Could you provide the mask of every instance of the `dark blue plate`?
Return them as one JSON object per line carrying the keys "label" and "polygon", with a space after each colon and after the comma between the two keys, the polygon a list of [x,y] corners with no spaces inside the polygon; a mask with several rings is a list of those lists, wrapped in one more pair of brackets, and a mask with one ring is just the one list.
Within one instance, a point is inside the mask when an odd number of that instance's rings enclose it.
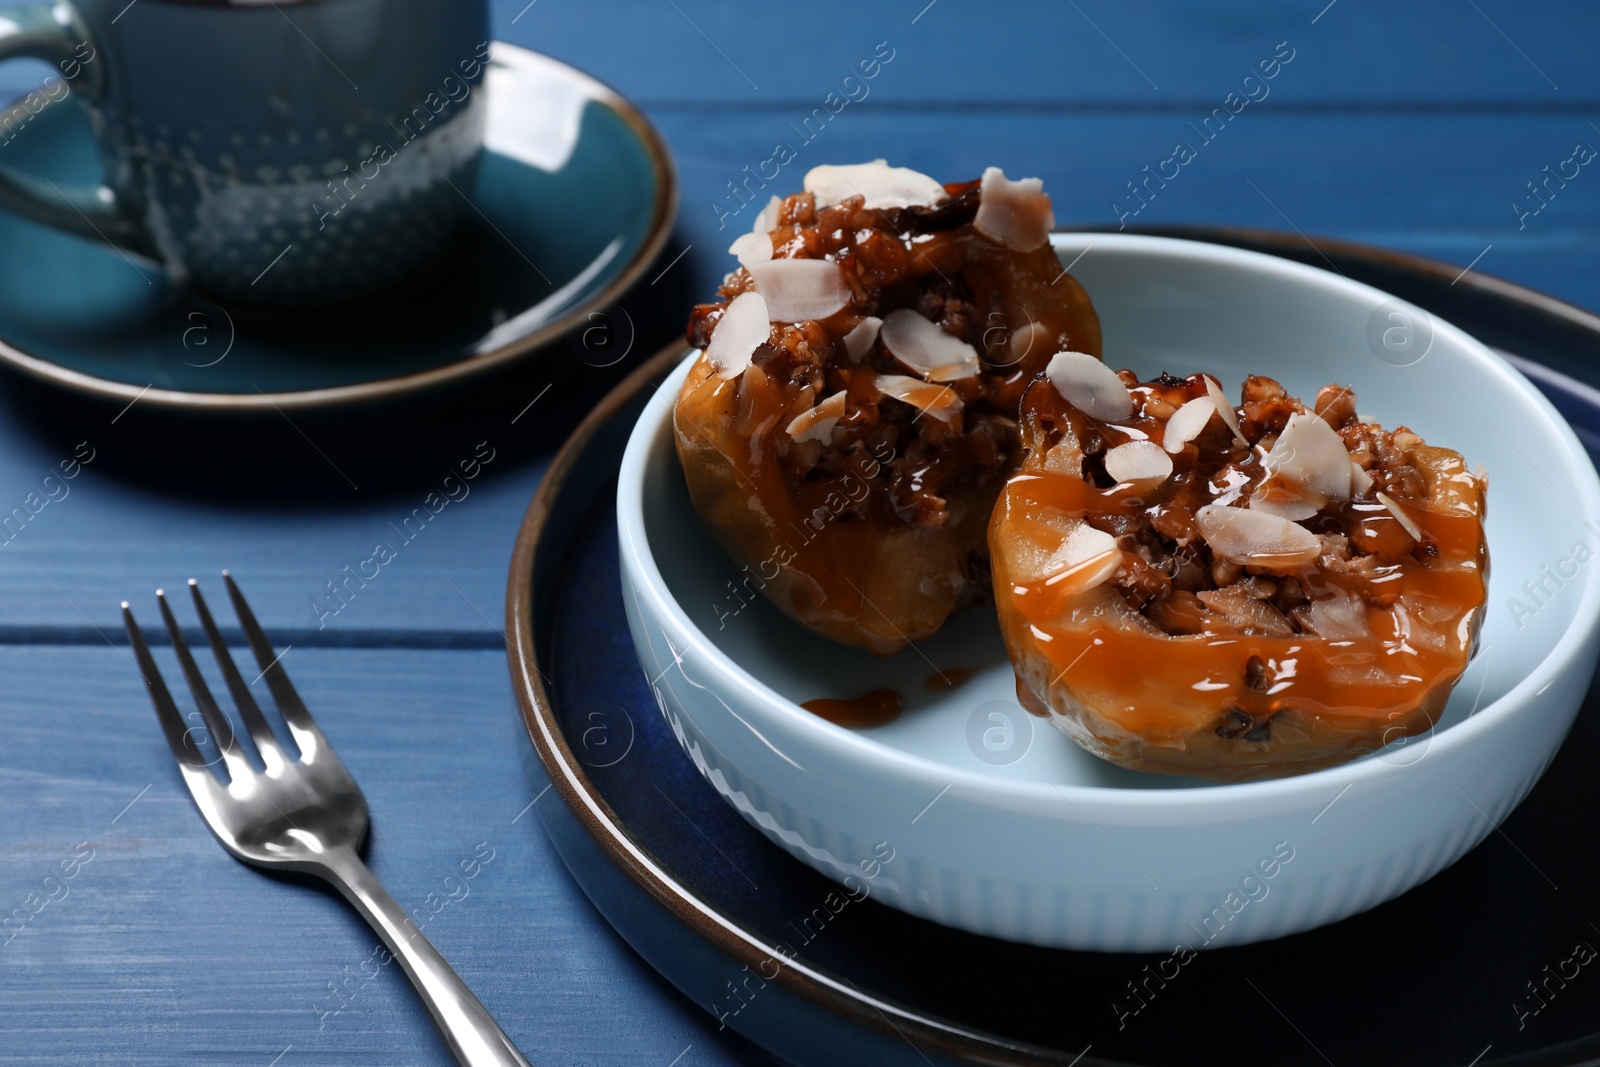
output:
{"label": "dark blue plate", "polygon": [[[358,306],[296,318],[225,307],[177,289],[157,266],[0,212],[0,361],[56,386],[102,398],[191,411],[326,409],[408,395],[477,375],[540,349],[625,292],[662,248],[676,209],[676,181],[667,148],[649,122],[618,94],[574,68],[498,41],[485,79],[489,102],[486,150],[461,231],[430,267],[393,292]],[[63,103],[30,118],[5,145],[6,164],[65,183],[96,181],[99,165],[81,109]]]}
{"label": "dark blue plate", "polygon": [[[639,369],[596,409],[557,458],[530,509],[515,552],[508,591],[511,665],[532,747],[527,760],[536,791],[552,787],[563,803],[537,806],[557,849],[597,907],[652,965],[723,1023],[798,1064],[1195,1064],[1579,1064],[1600,1056],[1600,901],[1600,812],[1590,767],[1600,762],[1600,686],[1594,692],[1548,774],[1498,832],[1457,864],[1401,898],[1333,926],[1277,941],[1204,953],[1190,959],[1055,951],[991,940],[945,928],[864,899],[834,914],[821,906],[834,884],[788,856],[743,821],[699,775],[658,712],[638,665],[623,614],[616,543],[614,476],[629,430],[654,387],[683,352],[678,345]],[[1600,456],[1600,393],[1580,379],[1600,382],[1600,319],[1504,282],[1434,263],[1353,246],[1264,233],[1184,230],[1167,233],[1248,247],[1327,266],[1405,297],[1510,353]]]}

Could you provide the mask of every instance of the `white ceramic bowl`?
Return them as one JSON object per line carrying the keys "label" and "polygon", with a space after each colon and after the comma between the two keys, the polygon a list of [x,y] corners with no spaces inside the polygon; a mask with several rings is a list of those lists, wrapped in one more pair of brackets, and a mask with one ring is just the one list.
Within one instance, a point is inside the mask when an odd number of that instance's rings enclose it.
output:
{"label": "white ceramic bowl", "polygon": [[[1243,943],[1309,929],[1373,907],[1436,874],[1478,843],[1527,794],[1563,740],[1595,667],[1600,565],[1575,561],[1576,541],[1600,554],[1600,536],[1583,525],[1600,517],[1600,481],[1572,431],[1527,380],[1470,336],[1372,288],[1279,258],[1194,242],[1127,235],[1058,235],[1057,251],[1087,288],[1103,321],[1107,363],[1140,373],[1209,371],[1234,388],[1248,371],[1273,375],[1302,397],[1333,380],[1353,386],[1361,412],[1459,450],[1489,471],[1491,587],[1481,646],[1435,732],[1345,766],[1273,781],[1219,786],[1127,771],[1098,760],[1016,705],[1012,676],[991,611],[972,609],[914,648],[884,660],[818,639],[756,597],[746,606],[731,592],[739,571],[708,539],[691,508],[671,439],[671,414],[687,360],[650,401],[631,437],[619,475],[618,506],[624,599],[643,668],[680,743],[725,799],[776,843],[823,873],[919,916],[986,935],[1049,946],[1118,951],[1165,951]],[[884,685],[908,695],[908,712],[888,726],[852,732],[797,707],[802,699],[860,694]],[[977,668],[966,685],[936,692],[923,683],[936,669]],[[1545,593],[1530,599],[1523,583],[1544,581]]]}

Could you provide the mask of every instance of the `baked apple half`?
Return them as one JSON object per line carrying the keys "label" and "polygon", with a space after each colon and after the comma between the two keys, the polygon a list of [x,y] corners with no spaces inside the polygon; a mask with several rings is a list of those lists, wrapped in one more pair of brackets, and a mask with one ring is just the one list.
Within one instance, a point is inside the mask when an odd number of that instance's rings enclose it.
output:
{"label": "baked apple half", "polygon": [[1339,763],[1433,726],[1474,650],[1486,599],[1485,478],[1469,471],[1461,455],[1402,428],[1386,430],[1359,417],[1350,390],[1328,385],[1307,406],[1268,377],[1249,376],[1237,408],[1205,374],[1140,382],[1130,371],[1114,372],[1092,356],[1063,352],[1026,391],[1020,415],[1026,460],[999,497],[989,533],[998,613],[1024,702],[1091,752],[1128,768],[1232,781],[1291,775]]}
{"label": "baked apple half", "polygon": [[740,569],[740,582],[822,636],[886,656],[935,631],[953,611],[990,594],[986,531],[996,495],[1022,459],[1017,417],[1022,392],[1055,353],[1069,348],[1098,354],[1100,325],[1081,286],[1064,272],[1049,244],[1051,206],[1037,179],[1011,181],[991,167],[980,181],[949,185],[883,162],[815,168],[805,176],[804,191],[771,203],[731,249],[742,265],[719,288],[718,301],[695,308],[686,335],[700,353],[678,395],[674,421],[676,447],[694,506],[710,533]]}

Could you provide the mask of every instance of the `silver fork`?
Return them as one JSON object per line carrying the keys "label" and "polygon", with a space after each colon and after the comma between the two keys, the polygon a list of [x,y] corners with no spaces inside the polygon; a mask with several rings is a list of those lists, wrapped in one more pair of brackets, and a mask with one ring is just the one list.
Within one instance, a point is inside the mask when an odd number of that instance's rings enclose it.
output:
{"label": "silver fork", "polygon": [[166,686],[126,600],[121,605],[126,628],[157,715],[186,784],[211,831],[234,857],[256,866],[285,868],[319,877],[335,886],[370,924],[402,966],[458,1062],[466,1067],[530,1067],[526,1060],[441,955],[415,927],[357,854],[369,830],[368,809],[359,787],[340,762],[296,692],[231,575],[222,572],[235,612],[299,754],[297,760],[284,751],[240,674],[193,578],[188,583],[199,618],[225,681],[265,769],[253,767],[197,667],[163,591],[156,594],[175,653],[206,727],[217,745],[229,781],[225,784],[211,769]]}

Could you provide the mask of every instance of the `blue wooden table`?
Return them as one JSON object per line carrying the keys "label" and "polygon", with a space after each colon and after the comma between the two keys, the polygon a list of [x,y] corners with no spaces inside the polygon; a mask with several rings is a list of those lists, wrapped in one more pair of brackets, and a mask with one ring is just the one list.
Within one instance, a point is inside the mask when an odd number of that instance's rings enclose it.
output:
{"label": "blue wooden table", "polygon": [[[322,619],[314,603],[434,486],[432,468],[342,498],[277,491],[266,504],[185,492],[114,464],[121,428],[105,419],[45,432],[29,412],[34,396],[0,379],[0,511],[24,500],[65,457],[63,439],[85,440],[95,459],[0,552],[0,912],[28,918],[0,941],[0,1064],[424,1064],[449,1060],[402,976],[376,962],[374,935],[334,896],[239,866],[210,839],[177,777],[118,629],[116,603],[126,596],[152,621],[154,589],[231,566],[286,655],[285,664],[369,798],[375,821],[370,863],[403,905],[445,900],[424,929],[535,1062],[684,1066],[771,1062],[657,977],[595,913],[562,867],[529,808],[541,802],[524,772],[500,629],[507,558],[518,521],[548,461],[548,442],[515,448],[530,426],[484,413],[482,434],[506,455],[335,615]],[[606,80],[643,106],[674,148],[682,181],[681,220],[659,267],[690,293],[707,294],[728,267],[727,242],[750,225],[750,197],[794,189],[810,165],[884,157],[953,181],[991,165],[1046,179],[1061,224],[1217,223],[1302,231],[1409,250],[1502,276],[1600,311],[1600,174],[1586,164],[1600,144],[1600,7],[1573,2],[1518,6],[1506,0],[1160,2],[920,0],[790,5],[746,0],[495,0],[496,37],[553,54]],[[8,97],[35,85],[41,71],[17,64],[0,71]],[[557,397],[539,409],[550,431],[571,419]],[[461,861],[477,858],[474,878],[445,883]],[[646,324],[658,340],[676,333],[682,320]],[[467,454],[436,456],[439,472]]]}

